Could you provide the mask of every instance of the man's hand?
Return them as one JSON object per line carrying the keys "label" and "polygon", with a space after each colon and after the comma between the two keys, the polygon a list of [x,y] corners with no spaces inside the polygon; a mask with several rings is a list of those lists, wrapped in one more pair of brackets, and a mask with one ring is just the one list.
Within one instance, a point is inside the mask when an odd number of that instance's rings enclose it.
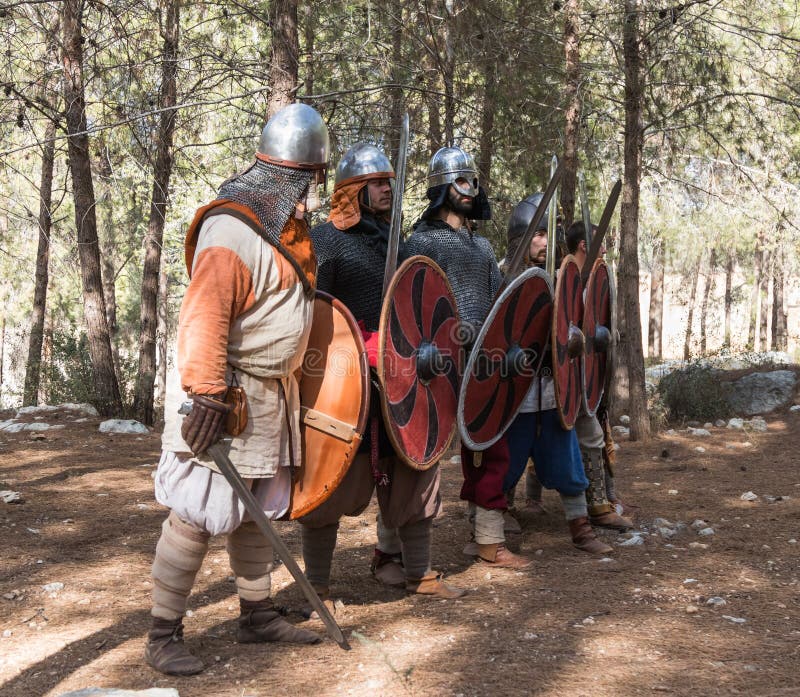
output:
{"label": "man's hand", "polygon": [[225,425],[226,418],[232,407],[224,402],[212,396],[200,395],[190,395],[192,402],[192,410],[185,418],[181,426],[181,435],[191,451],[195,456],[200,455],[221,438]]}

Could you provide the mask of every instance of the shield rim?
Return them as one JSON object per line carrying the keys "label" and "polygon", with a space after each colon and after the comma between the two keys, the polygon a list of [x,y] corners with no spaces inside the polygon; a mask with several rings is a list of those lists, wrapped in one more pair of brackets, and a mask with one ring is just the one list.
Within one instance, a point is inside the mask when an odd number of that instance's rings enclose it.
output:
{"label": "shield rim", "polygon": [[[359,362],[361,369],[361,384],[363,396],[356,424],[352,425],[359,441],[363,438],[368,422],[370,399],[370,376],[367,352],[362,333],[351,311],[343,303],[333,296],[320,290],[315,290],[314,303],[318,300],[329,304],[345,318],[358,350]],[[352,464],[357,454],[358,447],[352,447],[349,455],[340,470],[338,479],[329,486],[326,491],[311,503],[299,509],[293,507],[295,482],[293,478],[288,516],[289,520],[295,520],[313,511],[329,499],[344,479]],[[301,422],[301,430],[300,437],[303,441],[303,426]],[[301,406],[300,392],[298,392]]]}
{"label": "shield rim", "polygon": [[[444,454],[451,447],[457,428],[456,420],[454,418],[445,444],[428,459],[421,462],[416,461],[405,453],[394,429],[394,425],[390,417],[388,403],[384,386],[384,349],[390,314],[390,300],[394,295],[394,290],[407,269],[416,263],[422,263],[432,268],[443,280],[451,299],[457,324],[460,325],[460,317],[452,288],[446,275],[439,265],[432,259],[423,255],[415,255],[402,262],[395,272],[386,290],[379,323],[379,342],[376,372],[380,386],[379,390],[381,407],[385,428],[393,449],[403,463],[415,470],[426,471],[439,461]],[[457,368],[459,376],[461,375],[461,351],[459,350],[457,358]]]}
{"label": "shield rim", "polygon": [[[599,257],[595,262],[586,283],[584,301],[584,321],[586,316],[586,300],[589,296],[589,291],[592,287],[596,271],[600,265],[605,266],[609,282],[610,327],[611,341],[607,354],[606,367],[606,372],[603,378],[603,386],[597,404],[593,410],[589,409],[588,398],[588,391],[586,383],[586,353],[581,358],[582,406],[588,416],[595,416],[607,392],[610,388],[616,341],[616,326],[615,287],[611,271],[611,267],[605,259]],[[584,324],[582,320],[581,326],[582,332]]]}
{"label": "shield rim", "polygon": [[[519,413],[522,402],[501,431],[490,440],[482,443],[476,443],[470,436],[464,421],[464,408],[466,396],[466,376],[470,374],[477,358],[478,350],[489,331],[491,319],[497,314],[497,310],[502,304],[522,283],[535,276],[544,280],[550,293],[552,303],[553,295],[552,280],[544,270],[537,267],[531,267],[515,277],[501,292],[495,300],[482,325],[463,370],[459,393],[457,412],[458,431],[463,444],[470,450],[477,452],[483,451],[490,447],[500,439]],[[531,382],[539,373],[545,353],[544,350],[536,366]],[[551,328],[542,346],[546,346],[552,332],[552,322]]]}
{"label": "shield rim", "polygon": [[[565,430],[572,430],[576,423],[568,424],[565,419],[563,411],[563,404],[560,394],[558,380],[556,375],[558,362],[556,342],[552,340],[557,331],[558,308],[559,292],[565,275],[559,272],[570,262],[577,267],[580,281],[580,269],[574,255],[568,254],[563,258],[557,274],[553,303],[553,312],[551,328],[551,349],[553,368],[553,379],[556,404],[560,423]],[[577,366],[579,373],[579,383],[583,392],[583,355]],[[583,405],[583,394],[576,412],[576,422]],[[583,326],[583,315],[578,323],[572,322],[580,328]],[[583,301],[583,287],[581,293],[581,301]]]}

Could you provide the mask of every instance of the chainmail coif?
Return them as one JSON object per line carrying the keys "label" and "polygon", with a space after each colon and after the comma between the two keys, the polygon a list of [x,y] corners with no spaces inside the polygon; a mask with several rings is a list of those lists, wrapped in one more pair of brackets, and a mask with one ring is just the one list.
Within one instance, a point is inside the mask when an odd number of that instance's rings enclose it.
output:
{"label": "chainmail coif", "polygon": [[251,209],[259,219],[269,242],[280,249],[280,235],[289,219],[294,213],[296,205],[307,188],[312,176],[312,171],[285,167],[272,164],[257,159],[249,169],[225,181],[219,189],[218,198],[222,198],[242,204]]}

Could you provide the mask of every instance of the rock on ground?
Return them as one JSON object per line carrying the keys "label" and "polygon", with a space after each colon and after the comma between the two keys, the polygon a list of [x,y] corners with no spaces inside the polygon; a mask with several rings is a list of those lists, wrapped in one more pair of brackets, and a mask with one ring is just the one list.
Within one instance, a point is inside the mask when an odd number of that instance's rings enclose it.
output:
{"label": "rock on ground", "polygon": [[39,415],[62,411],[70,411],[77,412],[86,416],[99,416],[95,407],[87,403],[65,403],[56,405],[44,405],[21,407],[16,414],[16,419],[23,415]]}
{"label": "rock on ground", "polygon": [[150,432],[147,427],[139,422],[134,420],[111,419],[101,422],[98,430],[102,433],[129,434],[146,434]]}
{"label": "rock on ground", "polygon": [[788,405],[792,402],[797,379],[794,372],[787,370],[777,370],[763,373],[753,373],[744,376],[732,383],[731,390],[728,400],[730,406],[734,412],[747,415],[765,414]]}

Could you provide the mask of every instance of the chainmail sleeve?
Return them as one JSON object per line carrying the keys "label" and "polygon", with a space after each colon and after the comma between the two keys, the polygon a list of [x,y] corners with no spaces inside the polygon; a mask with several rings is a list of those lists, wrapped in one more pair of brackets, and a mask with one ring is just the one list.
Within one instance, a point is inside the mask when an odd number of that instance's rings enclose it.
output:
{"label": "chainmail sleeve", "polygon": [[330,223],[324,223],[313,228],[310,233],[317,258],[317,289],[331,295],[336,295],[338,260],[340,256],[339,249],[342,234]]}

